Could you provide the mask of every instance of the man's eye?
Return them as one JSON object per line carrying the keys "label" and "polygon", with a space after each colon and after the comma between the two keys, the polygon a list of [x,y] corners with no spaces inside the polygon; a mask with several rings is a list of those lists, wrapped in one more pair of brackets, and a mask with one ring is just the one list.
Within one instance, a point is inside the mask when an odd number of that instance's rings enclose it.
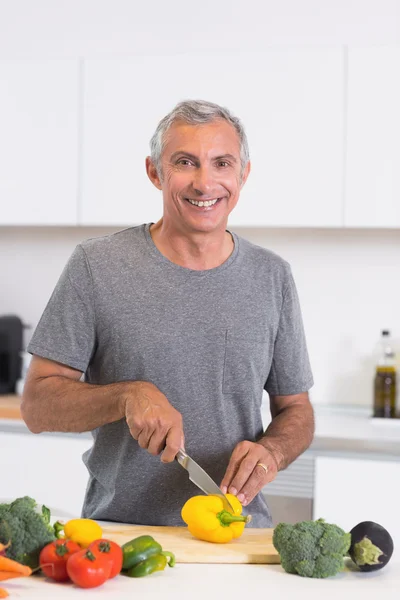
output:
{"label": "man's eye", "polygon": [[188,159],[182,159],[178,160],[177,164],[180,164],[185,166],[192,165],[192,162]]}
{"label": "man's eye", "polygon": [[226,167],[229,166],[229,163],[225,161],[219,161],[218,164],[218,166],[222,167]]}

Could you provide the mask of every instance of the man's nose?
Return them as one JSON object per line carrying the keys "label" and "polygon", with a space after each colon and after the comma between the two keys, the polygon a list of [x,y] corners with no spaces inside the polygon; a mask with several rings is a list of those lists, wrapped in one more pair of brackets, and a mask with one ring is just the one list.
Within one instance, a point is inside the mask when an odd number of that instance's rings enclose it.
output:
{"label": "man's nose", "polygon": [[203,166],[196,169],[193,184],[194,189],[198,195],[207,195],[213,189],[214,183],[212,174],[212,170],[208,167]]}

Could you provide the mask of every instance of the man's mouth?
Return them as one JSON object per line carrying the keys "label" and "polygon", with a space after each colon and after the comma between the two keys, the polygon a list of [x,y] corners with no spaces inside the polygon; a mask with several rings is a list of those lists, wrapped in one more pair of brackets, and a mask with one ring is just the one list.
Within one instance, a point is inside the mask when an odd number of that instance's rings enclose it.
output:
{"label": "man's mouth", "polygon": [[221,197],[207,200],[195,200],[187,197],[184,199],[194,206],[203,207],[211,207],[215,205],[216,203],[222,199]]}

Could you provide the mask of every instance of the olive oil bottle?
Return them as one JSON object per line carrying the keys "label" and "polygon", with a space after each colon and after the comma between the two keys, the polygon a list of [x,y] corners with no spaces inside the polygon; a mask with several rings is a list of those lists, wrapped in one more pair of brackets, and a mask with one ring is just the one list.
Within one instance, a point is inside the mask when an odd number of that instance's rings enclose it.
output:
{"label": "olive oil bottle", "polygon": [[379,418],[396,418],[396,412],[397,384],[395,354],[391,344],[390,330],[382,330],[381,335],[381,354],[376,369],[374,383],[374,397],[373,416]]}

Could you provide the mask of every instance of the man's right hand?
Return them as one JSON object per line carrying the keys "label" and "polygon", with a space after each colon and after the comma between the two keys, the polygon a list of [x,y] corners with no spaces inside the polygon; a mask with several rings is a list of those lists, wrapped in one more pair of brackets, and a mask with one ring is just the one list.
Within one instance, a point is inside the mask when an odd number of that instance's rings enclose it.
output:
{"label": "man's right hand", "polygon": [[180,448],[184,448],[184,437],[182,416],[169,402],[165,395],[152,383],[143,381],[130,382],[124,393],[125,411],[126,420],[132,436],[137,440],[140,447],[147,450],[151,455],[161,455],[161,461],[167,463],[173,461]]}

